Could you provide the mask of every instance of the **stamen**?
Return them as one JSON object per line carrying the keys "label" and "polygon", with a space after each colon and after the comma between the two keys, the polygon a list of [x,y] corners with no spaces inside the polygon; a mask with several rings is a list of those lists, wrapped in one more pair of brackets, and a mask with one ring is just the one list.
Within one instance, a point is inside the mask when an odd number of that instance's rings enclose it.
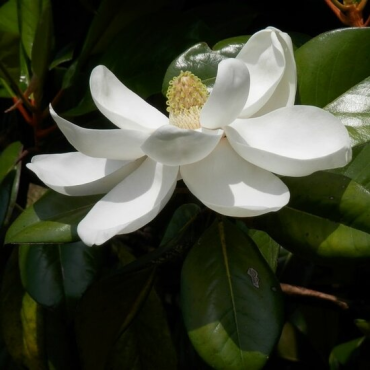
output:
{"label": "stamen", "polygon": [[173,78],[169,83],[169,87],[166,95],[167,97],[167,110],[169,113],[169,118],[170,124],[174,125],[180,128],[189,129],[197,129],[201,127],[200,122],[200,112],[208,97],[208,92],[206,87],[198,77],[188,71],[182,71],[179,76]]}

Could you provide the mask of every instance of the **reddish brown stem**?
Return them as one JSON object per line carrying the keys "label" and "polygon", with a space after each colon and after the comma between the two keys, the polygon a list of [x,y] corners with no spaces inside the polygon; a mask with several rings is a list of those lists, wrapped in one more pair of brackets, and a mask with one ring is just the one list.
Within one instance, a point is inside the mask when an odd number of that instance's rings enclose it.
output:
{"label": "reddish brown stem", "polygon": [[291,296],[297,296],[304,297],[313,298],[333,303],[340,308],[344,310],[349,310],[349,302],[343,299],[341,299],[336,296],[321,292],[309,289],[303,287],[295,286],[283,283],[280,284],[282,290],[284,294]]}
{"label": "reddish brown stem", "polygon": [[347,26],[354,27],[366,27],[369,25],[370,21],[369,19],[365,22],[363,18],[363,10],[368,0],[363,0],[358,3],[348,4],[343,4],[335,0],[324,0],[326,3],[342,23]]}
{"label": "reddish brown stem", "polygon": [[41,129],[37,130],[36,134],[35,134],[38,139],[41,138],[43,138],[49,135],[49,134],[57,129],[57,125],[55,124],[45,129]]}

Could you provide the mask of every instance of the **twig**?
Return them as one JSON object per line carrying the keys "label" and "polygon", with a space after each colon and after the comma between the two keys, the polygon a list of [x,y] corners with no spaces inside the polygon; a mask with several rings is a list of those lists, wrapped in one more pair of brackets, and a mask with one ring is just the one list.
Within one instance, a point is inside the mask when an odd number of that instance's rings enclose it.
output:
{"label": "twig", "polygon": [[343,310],[349,310],[349,301],[339,298],[336,296],[329,294],[309,289],[303,287],[295,286],[283,283],[280,284],[282,290],[284,294],[291,296],[297,296],[304,297],[313,298],[333,303]]}
{"label": "twig", "polygon": [[353,2],[345,1],[342,3],[337,0],[324,0],[329,7],[343,24],[348,26],[355,27],[368,27],[370,23],[370,15],[366,21],[365,21],[363,16],[363,12],[368,0],[360,0],[359,2],[351,1]]}

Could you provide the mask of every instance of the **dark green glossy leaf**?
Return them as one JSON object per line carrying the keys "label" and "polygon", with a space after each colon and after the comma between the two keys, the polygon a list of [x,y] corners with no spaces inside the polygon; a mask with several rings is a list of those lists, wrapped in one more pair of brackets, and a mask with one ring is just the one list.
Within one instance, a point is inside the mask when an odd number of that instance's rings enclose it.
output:
{"label": "dark green glossy leaf", "polygon": [[126,329],[138,312],[151,289],[155,273],[155,267],[149,267],[149,268],[125,274],[117,274],[113,276],[105,278],[93,284],[87,291],[82,298],[79,304],[75,322],[76,324],[76,336],[81,358],[85,369],[89,369],[104,370],[112,349],[122,333]]}
{"label": "dark green glossy leaf", "polygon": [[262,231],[258,230],[249,229],[245,224],[245,223],[239,220],[236,220],[236,225],[252,239],[257,246],[272,270],[272,271],[276,272],[277,265],[280,249],[280,245],[273,240],[268,234]]}
{"label": "dark green glossy leaf", "polygon": [[214,83],[217,72],[218,64],[223,60],[230,57],[228,47],[225,47],[225,56],[223,53],[224,48],[216,51],[211,50],[206,43],[198,43],[186,51],[173,61],[168,68],[163,81],[162,92],[165,96],[169,85],[169,82],[172,78],[177,76],[183,71],[189,71],[201,79],[204,84],[211,87]]}
{"label": "dark green glossy leaf", "polygon": [[200,213],[200,207],[195,204],[184,204],[175,211],[168,225],[159,247],[153,251],[142,256],[135,260],[121,260],[124,266],[121,272],[130,272],[139,270],[149,265],[156,265],[163,264],[174,258],[177,258],[186,252],[194,243],[199,237],[202,231],[196,221]]}
{"label": "dark green glossy leaf", "polygon": [[281,331],[283,318],[282,299],[279,283],[252,240],[245,235],[239,228],[228,221],[216,221],[205,233],[189,253],[185,261],[182,272],[181,301],[184,321],[190,338],[196,350],[209,365],[217,369],[262,369],[279,337]]}
{"label": "dark green glossy leaf", "polygon": [[131,369],[140,370],[154,369],[163,370],[172,370],[177,368],[176,353],[172,341],[165,312],[160,300],[154,290],[152,290],[138,315],[127,330],[121,335],[109,357],[107,369],[133,370]]}
{"label": "dark green glossy leaf", "polygon": [[348,28],[346,29],[340,29],[324,33],[312,39],[297,50],[295,55],[297,64],[298,82],[298,91],[300,103],[314,106],[323,107],[330,103],[351,88],[362,81],[370,75],[370,28]]}
{"label": "dark green glossy leaf", "polygon": [[368,260],[370,256],[370,192],[360,185],[346,176],[325,172],[319,172],[303,178],[283,178],[284,182],[288,185],[291,193],[291,199],[288,205],[278,212],[269,214],[260,218],[256,218],[256,222],[278,242],[287,249],[299,255],[322,262],[333,263]]}
{"label": "dark green glossy leaf", "polygon": [[95,280],[103,264],[105,251],[103,248],[85,246],[82,242],[60,245],[21,245],[19,248],[19,258],[20,272],[23,285],[32,298],[42,305],[47,307],[56,308],[62,304],[66,305],[69,312],[73,311],[77,302],[91,283]]}
{"label": "dark green glossy leaf", "polygon": [[256,230],[250,230],[249,235],[258,247],[263,256],[266,260],[273,272],[275,272],[277,268],[278,256],[279,258],[280,245],[273,240],[268,234],[262,231]]}
{"label": "dark green glossy leaf", "polygon": [[352,140],[352,146],[362,144],[370,140],[370,77],[366,78],[366,79],[350,89],[324,108],[336,116],[346,125]]}
{"label": "dark green glossy leaf", "polygon": [[80,221],[87,213],[101,196],[71,197],[59,194],[49,190],[47,193],[34,204],[23,212],[13,223],[9,228],[6,235],[6,243],[28,244],[31,243],[66,243],[80,240],[77,233],[77,226]]}
{"label": "dark green glossy leaf", "polygon": [[50,0],[44,0],[41,13],[36,27],[34,39],[32,47],[31,58],[31,62],[32,70],[34,74],[40,81],[42,84],[49,67],[54,40],[53,35],[53,25],[52,10]]}
{"label": "dark green glossy leaf", "polygon": [[333,172],[342,174],[352,179],[360,184],[368,191],[370,191],[370,172],[368,169],[368,165],[370,162],[370,143],[358,146],[353,149],[353,159],[346,167],[333,170]]}
{"label": "dark green glossy leaf", "polygon": [[247,35],[249,36],[238,36],[222,40],[218,42],[214,45],[212,49],[215,51],[221,50],[224,55],[230,57],[234,57],[239,53],[241,49],[249,39],[251,36]]}
{"label": "dark green glossy leaf", "polygon": [[[200,78],[207,87],[212,87],[214,83],[217,72],[218,65],[223,59],[235,57],[251,36],[244,35],[221,40],[214,45],[212,49],[204,42],[196,44],[181,54],[169,65],[163,82],[162,91],[163,95],[166,95],[170,79],[179,75],[181,71],[189,71]],[[297,37],[296,35],[297,43],[301,44],[304,36]]]}
{"label": "dark green glossy leaf", "polygon": [[192,221],[193,222],[198,215],[200,211],[200,207],[195,204],[184,204],[177,209],[174,214],[169,224],[168,225],[164,235],[161,241],[161,246],[166,244],[174,240],[179,238],[179,237],[189,225]]}

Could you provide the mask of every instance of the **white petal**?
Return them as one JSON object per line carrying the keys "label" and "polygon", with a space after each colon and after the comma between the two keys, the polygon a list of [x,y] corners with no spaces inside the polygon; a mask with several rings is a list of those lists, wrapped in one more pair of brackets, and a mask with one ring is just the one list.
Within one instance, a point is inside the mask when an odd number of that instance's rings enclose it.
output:
{"label": "white petal", "polygon": [[254,34],[247,42],[238,54],[236,58],[246,63],[250,74],[250,88],[248,101],[239,117],[249,117],[256,113],[266,104],[273,94],[284,74],[287,67],[283,45],[281,43],[275,31],[271,29],[265,29]]}
{"label": "white petal", "polygon": [[120,183],[98,202],[81,222],[78,226],[78,233],[83,242],[88,245],[99,245],[104,243],[115,235],[119,234],[130,233],[142,227],[155,218],[169,200],[175,188],[178,174],[178,167],[170,166],[165,166],[147,158],[138,169]]}
{"label": "white petal", "polygon": [[271,27],[268,28],[274,30],[282,46],[283,47],[286,65],[283,76],[272,95],[259,111],[254,114],[254,117],[263,115],[282,107],[294,105],[297,85],[297,78],[296,65],[294,57],[292,41],[289,35]]}
{"label": "white petal", "polygon": [[222,136],[223,132],[222,130],[215,130],[206,132],[183,129],[170,125],[165,125],[156,130],[143,145],[142,149],[148,156],[157,161],[170,166],[188,164],[202,159],[205,157],[215,148]]}
{"label": "white petal", "polygon": [[214,86],[208,99],[202,109],[200,117],[201,126],[211,129],[221,128],[230,123],[236,119],[246,103],[249,91],[249,72],[247,66],[243,62],[236,59],[227,59],[220,62]]}
{"label": "white petal", "polygon": [[316,171],[341,167],[347,164],[351,158],[350,138],[345,127],[338,119],[328,112],[316,107],[308,106],[295,106],[279,109],[261,117],[244,120],[237,120],[225,129],[228,138],[232,146],[243,158],[256,165],[280,175],[293,176],[303,176],[308,175]]}
{"label": "white petal", "polygon": [[85,129],[70,122],[57,115],[54,110],[50,107],[50,112],[53,118],[62,132],[73,146],[79,151],[89,156],[94,157],[124,160],[131,160],[144,156],[144,154],[140,147],[145,140],[149,137],[150,133],[139,130],[124,130],[120,129],[106,130]]}
{"label": "white petal", "polygon": [[38,155],[33,157],[31,162],[26,166],[35,173],[47,186],[56,191],[63,194],[75,196],[82,196],[96,194],[102,194],[108,192],[128,175],[140,166],[144,159],[133,161],[120,161],[89,157],[79,152],[73,152],[71,153],[45,155]]}
{"label": "white petal", "polygon": [[193,194],[203,203],[211,209],[217,212],[228,216],[239,217],[244,217],[255,216],[270,212],[275,211],[286,205],[289,200],[289,192],[286,186],[278,177],[247,162],[235,153],[225,137],[213,152],[203,160],[186,166],[181,166],[180,170],[185,183]]}
{"label": "white petal", "polygon": [[96,66],[91,74],[90,81],[91,93],[94,101],[99,110],[112,122],[119,127],[125,129],[129,129],[151,131],[163,125],[168,123],[168,118],[163,114],[125,86],[122,82],[119,81],[113,73],[103,66]]}

